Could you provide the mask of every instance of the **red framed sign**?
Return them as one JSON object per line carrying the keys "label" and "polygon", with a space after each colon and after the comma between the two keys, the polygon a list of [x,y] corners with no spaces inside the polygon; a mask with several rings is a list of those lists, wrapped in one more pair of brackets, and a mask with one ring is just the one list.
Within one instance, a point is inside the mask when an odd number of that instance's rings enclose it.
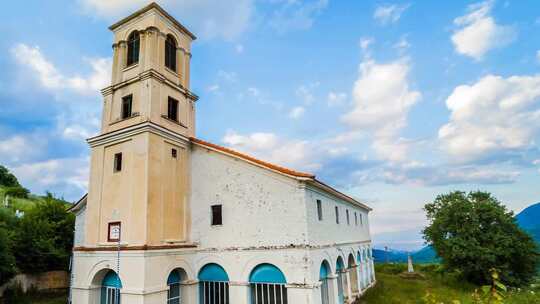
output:
{"label": "red framed sign", "polygon": [[108,225],[108,242],[116,242],[120,241],[121,233],[121,222],[110,222]]}

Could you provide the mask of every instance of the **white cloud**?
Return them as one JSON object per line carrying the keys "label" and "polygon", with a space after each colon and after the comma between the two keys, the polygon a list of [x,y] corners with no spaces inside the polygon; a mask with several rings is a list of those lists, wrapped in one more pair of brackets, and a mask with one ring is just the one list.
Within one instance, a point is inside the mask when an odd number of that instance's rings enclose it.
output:
{"label": "white cloud", "polygon": [[405,11],[410,5],[409,4],[401,5],[397,5],[385,5],[379,6],[374,10],[373,18],[379,22],[380,24],[384,25],[397,22]]}
{"label": "white cloud", "polygon": [[334,92],[332,91],[328,93],[327,100],[328,106],[335,106],[343,104],[344,102],[347,98],[347,94],[343,92]]}
{"label": "white cloud", "polygon": [[281,7],[275,10],[270,21],[270,26],[274,28],[277,31],[281,33],[298,30],[305,30],[312,27],[316,17],[320,15],[325,8],[327,7],[329,0],[310,0],[304,1],[278,0],[277,3],[282,3]]}
{"label": "white cloud", "polygon": [[235,47],[236,52],[239,54],[243,53],[244,51],[244,46],[241,44],[237,44]]}
{"label": "white cloud", "polygon": [[470,161],[495,154],[526,149],[534,145],[534,137],[540,133],[540,76],[513,76],[508,78],[492,75],[488,75],[471,85],[463,85],[456,87],[446,101],[446,105],[451,112],[450,121],[439,129],[438,135],[444,151],[448,153],[457,161]]}
{"label": "white cloud", "polygon": [[32,141],[25,137],[18,135],[16,135],[9,138],[4,139],[0,139],[0,159],[4,162],[17,162],[27,157],[32,152],[35,147],[32,143]]}
{"label": "white cloud", "polygon": [[471,57],[477,60],[481,60],[486,53],[492,49],[505,46],[513,41],[516,37],[516,30],[510,26],[506,26],[498,25],[490,14],[494,1],[488,0],[483,2],[477,3],[469,6],[466,15],[459,17],[454,20],[454,24],[458,26],[451,38],[452,41],[458,53]]}
{"label": "white cloud", "polygon": [[354,106],[351,111],[343,116],[342,120],[354,130],[369,132],[373,135],[373,142],[372,146],[380,158],[396,161],[404,161],[407,148],[407,141],[398,138],[398,133],[406,125],[409,109],[420,100],[421,96],[420,92],[411,90],[408,83],[409,64],[406,59],[384,64],[379,64],[369,58],[360,64],[360,74],[353,87],[353,96]]}
{"label": "white cloud", "polygon": [[280,138],[274,133],[269,133],[259,132],[246,135],[242,135],[233,131],[228,131],[222,140],[227,145],[233,149],[256,157],[262,160],[299,170],[310,171],[319,169],[321,165],[315,160],[316,154],[308,141],[292,140],[288,140]]}
{"label": "white cloud", "polygon": [[210,86],[209,86],[207,90],[210,92],[215,92],[219,90],[220,88],[221,87],[217,84],[215,84]]}
{"label": "white cloud", "polygon": [[249,87],[247,91],[248,91],[248,92],[251,96],[256,97],[260,96],[260,90],[257,88],[253,87]]}
{"label": "white cloud", "polygon": [[[250,0],[223,0],[219,1],[205,0],[185,0],[181,1],[169,0],[156,1],[161,5],[172,15],[176,17],[181,23],[183,23],[198,36],[204,39],[209,39],[218,38],[228,40],[233,40],[238,37],[248,29],[250,21],[254,12],[254,1]],[[96,15],[100,17],[104,17],[112,21],[126,16],[150,2],[146,0],[79,0],[82,7],[89,15]]]}
{"label": "white cloud", "polygon": [[360,48],[364,51],[366,51],[369,47],[374,41],[374,39],[370,37],[364,37],[360,39],[359,44]]}
{"label": "white cloud", "polygon": [[236,72],[230,72],[222,70],[219,70],[218,73],[218,77],[228,82],[236,82],[237,80],[237,76]]}
{"label": "white cloud", "polygon": [[407,35],[402,35],[399,41],[392,46],[399,51],[401,53],[405,52],[406,50],[410,48],[411,45],[410,44],[407,38]]}
{"label": "white cloud", "polygon": [[295,94],[304,104],[309,105],[313,103],[315,99],[312,91],[320,85],[320,83],[319,82],[315,82],[307,85],[302,85],[297,88],[295,92]]}
{"label": "white cloud", "polygon": [[90,65],[92,69],[92,73],[85,77],[77,75],[71,76],[67,76],[60,72],[52,63],[48,61],[42,53],[39,47],[31,47],[25,44],[17,44],[10,50],[17,63],[33,71],[32,75],[35,75],[42,86],[48,90],[56,91],[68,89],[83,94],[98,94],[100,90],[108,85],[111,78],[110,73],[111,62],[110,58],[105,58],[85,59]]}
{"label": "white cloud", "polygon": [[59,194],[67,195],[67,198],[75,199],[86,191],[87,187],[89,171],[88,167],[89,161],[89,157],[83,157],[79,158],[72,158],[52,159],[40,162],[27,163],[17,166],[11,168],[12,172],[16,175],[23,185],[38,193],[42,193],[46,191],[61,191]]}
{"label": "white cloud", "polygon": [[289,113],[289,117],[293,119],[298,119],[303,116],[304,112],[305,112],[305,108],[301,106],[297,106],[297,107],[292,108]]}
{"label": "white cloud", "polygon": [[540,63],[540,51],[539,49],[536,53],[536,58],[538,63]]}

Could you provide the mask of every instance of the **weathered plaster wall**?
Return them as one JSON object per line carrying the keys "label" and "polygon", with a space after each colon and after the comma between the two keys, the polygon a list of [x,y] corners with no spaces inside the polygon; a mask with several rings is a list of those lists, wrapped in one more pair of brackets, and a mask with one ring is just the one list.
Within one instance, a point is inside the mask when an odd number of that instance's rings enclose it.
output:
{"label": "weathered plaster wall", "polygon": [[[192,241],[198,242],[201,248],[222,248],[299,245],[307,243],[307,230],[304,199],[305,193],[298,182],[294,180],[220,153],[193,145],[191,156],[192,193],[191,197],[192,219]],[[211,205],[223,204],[223,226],[211,226]]]}
{"label": "weathered plaster wall", "polygon": [[75,247],[84,245],[84,235],[85,223],[86,205],[85,205],[76,213],[75,222],[74,241],[74,245]]}

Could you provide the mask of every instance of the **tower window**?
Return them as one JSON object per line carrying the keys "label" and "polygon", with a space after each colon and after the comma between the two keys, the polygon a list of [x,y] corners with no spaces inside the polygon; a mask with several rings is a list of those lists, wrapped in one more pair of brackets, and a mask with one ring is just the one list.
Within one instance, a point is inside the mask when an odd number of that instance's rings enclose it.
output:
{"label": "tower window", "polygon": [[120,172],[122,169],[122,153],[116,153],[114,156],[114,172]]}
{"label": "tower window", "polygon": [[211,225],[215,226],[216,225],[222,225],[222,205],[212,205],[211,208],[212,215],[211,220]]}
{"label": "tower window", "polygon": [[355,219],[355,225],[358,226],[358,216],[356,212],[354,213]]}
{"label": "tower window", "polygon": [[167,117],[172,120],[177,121],[178,121],[178,100],[175,99],[171,97],[169,97],[168,100],[168,112]]}
{"label": "tower window", "polygon": [[337,206],[335,206],[335,214],[336,224],[337,224],[341,223],[339,221],[339,210]]}
{"label": "tower window", "polygon": [[124,119],[128,118],[132,116],[132,102],[133,96],[131,93],[130,95],[124,96],[122,99],[122,105],[121,114],[121,118]]}
{"label": "tower window", "polygon": [[348,225],[350,225],[350,222],[349,211],[347,208],[346,213],[347,226]]}
{"label": "tower window", "polygon": [[321,200],[317,200],[316,202],[317,204],[317,208],[318,220],[321,221],[323,220],[322,208],[322,204]]}
{"label": "tower window", "polygon": [[176,71],[176,50],[177,48],[175,39],[170,35],[168,35],[165,42],[165,66],[174,71]]}
{"label": "tower window", "polygon": [[173,158],[177,158],[177,150],[176,149],[172,149],[171,152],[171,154]]}
{"label": "tower window", "polygon": [[127,42],[127,60],[126,65],[129,66],[133,64],[138,63],[139,59],[139,55],[140,41],[139,32],[135,31],[129,35]]}

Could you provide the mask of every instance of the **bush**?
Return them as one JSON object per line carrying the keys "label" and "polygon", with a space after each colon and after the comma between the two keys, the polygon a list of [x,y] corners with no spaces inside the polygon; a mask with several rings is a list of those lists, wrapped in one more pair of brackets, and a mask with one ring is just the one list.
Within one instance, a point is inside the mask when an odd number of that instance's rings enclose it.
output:
{"label": "bush", "polygon": [[16,187],[9,187],[5,189],[4,195],[8,195],[12,197],[23,198],[28,198],[29,192],[29,190],[25,188],[18,186],[14,186]]}
{"label": "bush", "polygon": [[525,232],[520,229],[515,222],[512,212],[508,212],[502,204],[488,193],[482,192],[472,192],[468,194],[456,191],[445,195],[438,196],[434,202],[424,205],[430,224],[423,231],[425,240],[431,244],[447,269],[461,273],[464,278],[470,282],[480,285],[488,284],[491,280],[491,270],[496,269],[501,277],[501,282],[510,286],[524,286],[535,277],[539,257],[534,240]]}

